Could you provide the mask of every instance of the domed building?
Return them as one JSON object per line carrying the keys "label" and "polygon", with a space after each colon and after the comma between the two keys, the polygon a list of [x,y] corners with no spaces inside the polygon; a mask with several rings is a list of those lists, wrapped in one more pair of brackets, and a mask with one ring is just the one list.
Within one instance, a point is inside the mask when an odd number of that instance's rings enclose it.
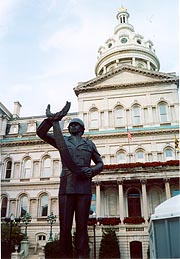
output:
{"label": "domed building", "polygon": [[[107,228],[114,228],[118,237],[121,259],[134,258],[148,259],[149,246],[149,220],[156,206],[179,193],[179,150],[178,146],[179,122],[178,78],[175,73],[160,72],[160,63],[153,47],[153,42],[145,40],[143,36],[136,34],[134,28],[129,22],[129,14],[125,8],[121,7],[116,16],[118,23],[111,38],[107,39],[104,45],[98,49],[99,56],[95,68],[95,77],[74,87],[74,91],[78,99],[79,108],[77,113],[68,113],[61,123],[64,135],[69,133],[67,127],[70,120],[77,116],[85,122],[85,136],[93,140],[102,156],[105,165],[102,173],[93,178],[93,190],[90,220],[89,225],[89,238],[92,258],[98,256],[103,230]],[[33,217],[28,227],[28,232],[30,253],[38,253],[38,249],[48,241],[50,227],[47,223],[47,217],[52,212],[58,217],[58,201],[59,175],[61,164],[58,151],[38,138],[36,134],[37,127],[45,117],[40,116],[20,117],[20,102],[15,102],[13,113],[9,112],[4,105],[0,104],[1,173],[2,185],[1,193],[2,199],[1,213],[2,221],[12,213],[17,217],[21,216],[28,212]],[[59,224],[58,219],[53,226],[53,237],[59,237]],[[21,222],[23,232],[24,226]]]}

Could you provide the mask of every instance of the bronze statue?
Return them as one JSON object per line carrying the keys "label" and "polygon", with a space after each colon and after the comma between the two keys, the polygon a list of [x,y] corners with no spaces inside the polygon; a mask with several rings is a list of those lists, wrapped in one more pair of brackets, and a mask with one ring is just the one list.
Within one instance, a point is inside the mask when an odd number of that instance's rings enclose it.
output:
{"label": "bronze statue", "polygon": [[[37,135],[46,142],[58,149],[60,153],[62,164],[62,170],[60,178],[59,201],[60,236],[60,243],[62,255],[63,258],[72,258],[72,236],[71,234],[73,218],[75,214],[76,228],[76,239],[75,241],[78,258],[89,258],[89,250],[87,226],[91,202],[91,197],[92,193],[91,186],[93,177],[101,172],[103,168],[103,161],[95,145],[91,140],[82,137],[85,129],[83,121],[78,118],[75,118],[70,121],[68,128],[70,136],[63,136],[58,122],[66,115],[70,108],[70,103],[66,101],[66,104],[62,110],[54,114],[50,112],[50,105],[47,106],[46,113],[47,117],[40,125],[37,130]],[[48,133],[49,129],[53,126],[53,134]],[[91,161],[93,161],[95,165],[91,166]]]}

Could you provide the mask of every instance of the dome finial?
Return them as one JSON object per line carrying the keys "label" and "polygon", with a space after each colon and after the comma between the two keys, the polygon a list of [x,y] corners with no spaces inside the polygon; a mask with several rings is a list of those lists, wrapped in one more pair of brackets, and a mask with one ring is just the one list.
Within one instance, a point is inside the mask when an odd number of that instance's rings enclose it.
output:
{"label": "dome finial", "polygon": [[122,4],[119,10],[121,12],[127,11],[127,10]]}

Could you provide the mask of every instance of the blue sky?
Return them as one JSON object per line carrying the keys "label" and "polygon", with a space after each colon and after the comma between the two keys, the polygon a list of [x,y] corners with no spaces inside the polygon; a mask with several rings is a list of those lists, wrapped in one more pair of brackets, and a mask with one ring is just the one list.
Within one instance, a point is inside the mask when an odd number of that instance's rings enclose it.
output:
{"label": "blue sky", "polygon": [[72,90],[80,82],[87,81],[95,77],[94,71],[99,47],[104,44],[109,37],[113,35],[114,28],[117,24],[116,15],[118,10],[122,5],[127,8],[130,15],[129,23],[133,25],[136,32],[144,36],[143,38],[152,40],[161,65],[160,72],[174,72],[179,73],[179,59],[178,55],[179,43],[179,13],[178,0],[171,1],[167,0],[93,0],[0,0],[0,100],[7,108],[11,113],[13,110],[13,105],[14,101],[19,101],[22,105],[21,112],[21,116],[25,116],[44,115],[47,104],[50,103],[53,112],[57,111],[62,108],[68,99],[72,104],[70,112],[78,111],[78,105],[77,98]]}

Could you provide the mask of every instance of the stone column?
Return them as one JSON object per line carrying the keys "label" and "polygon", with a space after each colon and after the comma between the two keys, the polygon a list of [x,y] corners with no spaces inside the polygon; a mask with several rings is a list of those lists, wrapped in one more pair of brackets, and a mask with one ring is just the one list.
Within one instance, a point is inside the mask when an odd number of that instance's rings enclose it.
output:
{"label": "stone column", "polygon": [[150,61],[147,61],[147,69],[150,70]]}
{"label": "stone column", "polygon": [[142,191],[142,200],[143,210],[144,218],[147,222],[148,218],[148,212],[147,199],[146,184],[146,179],[142,179],[141,181]]}
{"label": "stone column", "polygon": [[96,216],[97,218],[100,217],[100,182],[96,182],[95,185],[96,183]]}
{"label": "stone column", "polygon": [[123,187],[123,181],[122,179],[118,179],[117,184],[118,182],[119,197],[119,207],[120,215],[121,223],[123,223],[124,217],[124,202]]}
{"label": "stone column", "polygon": [[164,180],[165,184],[165,188],[166,198],[167,199],[171,198],[170,186],[169,182],[169,178],[165,178]]}
{"label": "stone column", "polygon": [[135,66],[136,64],[135,57],[132,57],[132,66]]}

